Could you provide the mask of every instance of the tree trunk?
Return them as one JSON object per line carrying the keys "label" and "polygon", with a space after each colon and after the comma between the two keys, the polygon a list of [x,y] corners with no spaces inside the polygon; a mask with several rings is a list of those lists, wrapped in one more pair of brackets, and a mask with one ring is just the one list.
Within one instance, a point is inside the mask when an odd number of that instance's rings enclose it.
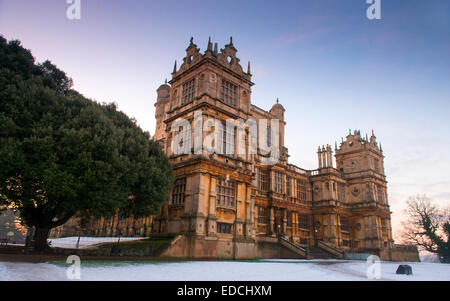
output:
{"label": "tree trunk", "polygon": [[50,229],[47,227],[36,227],[35,235],[34,240],[35,240],[34,245],[34,250],[39,252],[46,251],[48,248],[47,240],[49,233]]}
{"label": "tree trunk", "polygon": [[441,263],[450,263],[450,252],[448,248],[444,248],[444,246],[438,253],[439,259]]}

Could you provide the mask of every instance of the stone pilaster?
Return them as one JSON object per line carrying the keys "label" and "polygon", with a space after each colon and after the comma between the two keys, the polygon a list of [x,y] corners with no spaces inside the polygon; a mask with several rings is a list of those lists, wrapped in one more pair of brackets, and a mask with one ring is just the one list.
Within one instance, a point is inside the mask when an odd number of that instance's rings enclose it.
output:
{"label": "stone pilaster", "polygon": [[270,207],[269,225],[269,233],[267,234],[271,235],[274,235],[276,233],[274,227],[274,208],[272,207]]}
{"label": "stone pilaster", "polygon": [[210,176],[209,199],[209,204],[207,220],[207,235],[210,236],[215,236],[217,232],[217,226],[216,207],[216,202],[217,194],[216,190],[217,182],[217,178],[215,177]]}
{"label": "stone pilaster", "polygon": [[285,235],[286,235],[287,231],[287,209],[283,209],[283,213],[282,228],[282,234]]}

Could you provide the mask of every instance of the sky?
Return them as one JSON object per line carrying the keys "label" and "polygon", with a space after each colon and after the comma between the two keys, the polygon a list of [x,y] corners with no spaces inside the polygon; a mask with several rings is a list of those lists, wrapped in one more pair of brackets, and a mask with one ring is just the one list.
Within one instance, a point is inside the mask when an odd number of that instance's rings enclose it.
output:
{"label": "sky", "polygon": [[25,48],[30,48],[38,63],[48,59],[74,79],[74,88],[89,98],[101,102],[116,102],[121,110],[137,120],[141,127],[153,134],[155,128],[154,109],[156,90],[167,77],[170,81],[174,61],[181,62],[191,36],[203,53],[209,37],[222,48],[232,38],[243,67],[250,61],[253,75],[252,103],[267,110],[279,99],[285,110],[286,130],[285,143],[289,150],[290,162],[306,169],[317,169],[317,146],[331,144],[346,136],[350,128],[370,134],[373,129],[384,150],[385,164],[394,230],[401,229],[402,211],[409,196],[424,194],[443,206],[450,206],[450,120],[450,26],[449,22],[450,0],[381,0],[381,19],[368,19],[366,13],[369,6],[365,0],[333,0],[283,1],[231,0],[151,1],[81,0],[81,19],[69,20],[65,14],[70,5],[66,0],[27,1],[23,0],[0,0],[0,34],[9,40],[19,39]]}

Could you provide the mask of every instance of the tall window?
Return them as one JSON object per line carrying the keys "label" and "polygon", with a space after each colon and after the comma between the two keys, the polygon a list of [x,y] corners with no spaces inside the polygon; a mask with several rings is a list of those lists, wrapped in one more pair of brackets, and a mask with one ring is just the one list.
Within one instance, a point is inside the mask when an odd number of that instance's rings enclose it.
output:
{"label": "tall window", "polygon": [[222,138],[221,153],[224,154],[230,155],[234,154],[234,148],[235,132],[235,128],[234,126],[227,129],[226,125],[227,124],[223,125]]}
{"label": "tall window", "polygon": [[388,230],[388,221],[389,220],[385,219],[380,220],[382,221],[382,233],[383,235],[387,235],[388,233],[387,228]]}
{"label": "tall window", "polygon": [[175,142],[174,149],[174,153],[178,155],[179,154],[189,154],[191,150],[191,131],[190,127],[186,126],[180,126],[179,129],[178,136],[178,140],[175,140],[176,137],[174,137],[174,144]]}
{"label": "tall window", "polygon": [[347,231],[349,231],[349,227],[348,218],[343,216],[340,216],[340,225],[341,231],[349,232]]}
{"label": "tall window", "polygon": [[217,182],[217,193],[216,204],[219,206],[234,207],[234,203],[235,195],[234,182],[230,181],[226,181],[223,179],[219,178]]}
{"label": "tall window", "polygon": [[267,191],[268,189],[268,171],[264,169],[259,168],[257,169],[258,175],[258,189],[260,190]]}
{"label": "tall window", "polygon": [[374,168],[376,172],[380,172],[380,160],[374,158],[373,160]]}
{"label": "tall window", "polygon": [[182,89],[182,93],[181,104],[184,105],[189,103],[192,102],[193,99],[195,94],[195,79],[192,79],[183,84]]}
{"label": "tall window", "polygon": [[267,222],[266,208],[264,207],[259,206],[258,209],[258,224],[266,224]]}
{"label": "tall window", "polygon": [[297,198],[302,201],[306,201],[306,182],[301,180],[298,180],[297,178]]}
{"label": "tall window", "polygon": [[375,186],[375,187],[377,194],[377,198],[379,203],[384,203],[384,192],[382,186],[378,186],[379,185]]}
{"label": "tall window", "polygon": [[299,221],[298,227],[301,229],[305,230],[309,230],[309,217],[308,215],[300,214],[298,216],[298,223]]}
{"label": "tall window", "polygon": [[225,103],[231,106],[236,107],[236,104],[237,86],[232,84],[228,81],[222,80],[221,91],[221,100]]}
{"label": "tall window", "polygon": [[266,134],[267,138],[267,146],[270,147],[271,147],[272,143],[272,137],[271,133],[272,134],[271,128],[268,124],[267,129],[267,134],[266,132],[267,136]]}
{"label": "tall window", "polygon": [[288,227],[292,227],[292,213],[291,211],[287,211],[286,216],[287,221],[287,225]]}
{"label": "tall window", "polygon": [[172,204],[179,204],[184,203],[185,199],[186,179],[187,178],[180,178],[182,179],[177,179],[175,182],[172,193]]}
{"label": "tall window", "polygon": [[344,202],[345,200],[345,185],[342,183],[338,183],[337,185],[338,199],[340,202]]}
{"label": "tall window", "polygon": [[292,192],[291,194],[291,178],[288,176],[286,176],[286,194],[289,196],[291,196]]}
{"label": "tall window", "polygon": [[217,223],[217,231],[218,233],[231,234],[231,224],[223,223]]}
{"label": "tall window", "polygon": [[283,174],[281,172],[275,171],[274,174],[274,186],[275,192],[279,193],[283,193]]}

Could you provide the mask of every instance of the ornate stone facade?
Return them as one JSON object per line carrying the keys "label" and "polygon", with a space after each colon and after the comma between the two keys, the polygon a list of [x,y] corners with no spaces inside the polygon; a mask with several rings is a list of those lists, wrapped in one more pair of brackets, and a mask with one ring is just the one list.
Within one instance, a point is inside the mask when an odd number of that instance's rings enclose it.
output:
{"label": "ornate stone facade", "polygon": [[[299,245],[312,246],[318,240],[348,252],[378,252],[391,250],[393,244],[390,213],[387,195],[382,150],[373,133],[370,138],[361,136],[359,131],[350,132],[335,149],[336,167],[333,163],[333,151],[330,145],[318,147],[318,170],[306,170],[288,163],[288,151],[284,142],[284,107],[277,102],[268,112],[251,103],[252,76],[249,63],[246,73],[242,68],[232,41],[219,51],[210,41],[203,55],[191,39],[182,64],[178,70],[175,62],[172,79],[157,90],[155,140],[159,141],[171,160],[177,181],[171,198],[153,220],[153,233],[183,234],[187,242],[182,252],[184,256],[206,257],[224,252],[233,258],[250,257],[258,237],[281,236]],[[260,164],[264,154],[226,154],[211,153],[191,147],[195,139],[199,139],[194,128],[204,128],[209,117],[223,121],[229,119],[246,121],[250,119],[267,120],[279,120],[279,139],[280,155],[277,164],[268,165]],[[184,140],[175,142],[189,145],[190,152],[181,154],[173,152],[176,133],[173,129],[174,122],[180,118],[189,122],[189,133]],[[247,148],[250,139],[248,130],[243,133]],[[238,133],[235,129],[231,136],[236,147]],[[199,135],[204,139],[210,132],[204,131]],[[202,118],[195,117],[200,111]]]}

